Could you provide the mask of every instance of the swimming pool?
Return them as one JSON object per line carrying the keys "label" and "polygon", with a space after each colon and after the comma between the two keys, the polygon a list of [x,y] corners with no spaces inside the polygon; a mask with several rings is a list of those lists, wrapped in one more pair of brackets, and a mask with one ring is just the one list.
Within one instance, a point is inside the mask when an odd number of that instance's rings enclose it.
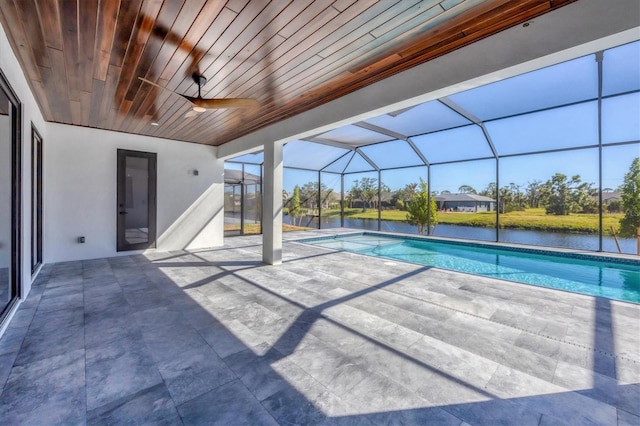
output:
{"label": "swimming pool", "polygon": [[534,249],[510,247],[498,248],[476,243],[446,242],[420,238],[416,238],[370,233],[359,233],[299,240],[298,242],[339,250],[413,263],[511,281],[636,303],[640,303],[640,262],[633,259],[604,257],[578,253],[556,252]]}

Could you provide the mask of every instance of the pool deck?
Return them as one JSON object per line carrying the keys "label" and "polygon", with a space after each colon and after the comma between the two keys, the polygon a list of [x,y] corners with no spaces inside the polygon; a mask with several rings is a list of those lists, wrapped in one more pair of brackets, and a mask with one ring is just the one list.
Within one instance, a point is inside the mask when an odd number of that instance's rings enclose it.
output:
{"label": "pool deck", "polygon": [[0,341],[0,424],[332,424],[446,424],[459,425],[640,424],[640,305],[575,294],[299,244],[292,240],[349,231],[325,230],[284,234],[283,265],[273,267],[261,264],[261,236],[226,238],[224,247],[198,251],[150,252],[146,254],[46,265]]}

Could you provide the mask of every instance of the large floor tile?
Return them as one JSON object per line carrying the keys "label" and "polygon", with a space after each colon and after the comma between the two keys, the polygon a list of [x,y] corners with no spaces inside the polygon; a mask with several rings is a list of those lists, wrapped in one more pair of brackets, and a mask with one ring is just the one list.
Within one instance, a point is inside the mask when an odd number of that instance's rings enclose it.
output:
{"label": "large floor tile", "polygon": [[173,426],[181,424],[181,420],[179,416],[174,403],[164,384],[161,383],[151,387],[121,398],[92,410],[87,413],[87,424],[92,425],[112,425],[121,424],[140,425],[145,424]]}
{"label": "large floor tile", "polygon": [[196,397],[212,389],[216,388],[236,379],[236,375],[229,369],[224,361],[211,349],[206,347],[184,351],[179,357],[165,359],[158,363],[158,368],[175,403],[180,404]]}
{"label": "large floor tile", "polygon": [[144,342],[134,336],[127,336],[103,346],[97,346],[87,349],[87,376],[86,380],[87,408],[91,410],[158,384],[162,382],[160,374]]}
{"label": "large floor tile", "polygon": [[14,367],[11,372],[0,398],[0,424],[69,424],[84,424],[86,416],[85,383],[85,357],[84,350],[77,350],[60,355],[44,359],[25,365]]}
{"label": "large floor tile", "polygon": [[178,410],[185,425],[248,425],[252,426],[267,425],[277,425],[276,421],[240,381],[236,380],[213,390],[183,404],[178,406]]}
{"label": "large floor tile", "polygon": [[71,351],[78,350],[84,350],[84,328],[81,324],[67,327],[51,329],[47,328],[30,328],[24,339],[16,360],[16,365],[25,365],[35,361],[59,355],[63,355]]}

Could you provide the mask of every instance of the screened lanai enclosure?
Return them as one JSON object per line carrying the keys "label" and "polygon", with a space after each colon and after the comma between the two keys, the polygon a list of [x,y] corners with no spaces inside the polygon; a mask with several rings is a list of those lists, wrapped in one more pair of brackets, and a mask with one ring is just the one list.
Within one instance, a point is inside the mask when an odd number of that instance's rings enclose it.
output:
{"label": "screened lanai enclosure", "polygon": [[[640,204],[640,41],[591,54],[514,77],[440,97],[424,103],[341,127],[303,140],[291,141],[284,146],[284,223],[293,229],[342,227],[418,234],[418,227],[409,220],[409,207],[419,194],[424,192],[434,211],[423,233],[435,236],[637,254]],[[242,155],[226,162],[226,167],[260,176],[262,153]],[[245,193],[246,211],[252,211]]]}
{"label": "screened lanai enclosure", "polygon": [[231,236],[261,233],[262,200],[261,202],[262,166],[253,164],[230,164],[225,167],[224,182],[224,228],[225,236]]}

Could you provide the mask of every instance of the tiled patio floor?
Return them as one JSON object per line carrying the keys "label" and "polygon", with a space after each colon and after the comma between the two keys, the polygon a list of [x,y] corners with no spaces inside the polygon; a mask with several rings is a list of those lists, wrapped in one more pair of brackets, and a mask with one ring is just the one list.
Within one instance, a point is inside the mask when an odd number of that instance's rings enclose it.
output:
{"label": "tiled patio floor", "polygon": [[[170,252],[46,265],[0,343],[0,424],[277,424],[512,424],[516,425],[577,424],[640,424],[640,306],[527,286],[285,242],[283,266],[262,266],[260,237],[227,238],[225,248],[192,252]],[[284,234],[289,239],[318,233]]]}

